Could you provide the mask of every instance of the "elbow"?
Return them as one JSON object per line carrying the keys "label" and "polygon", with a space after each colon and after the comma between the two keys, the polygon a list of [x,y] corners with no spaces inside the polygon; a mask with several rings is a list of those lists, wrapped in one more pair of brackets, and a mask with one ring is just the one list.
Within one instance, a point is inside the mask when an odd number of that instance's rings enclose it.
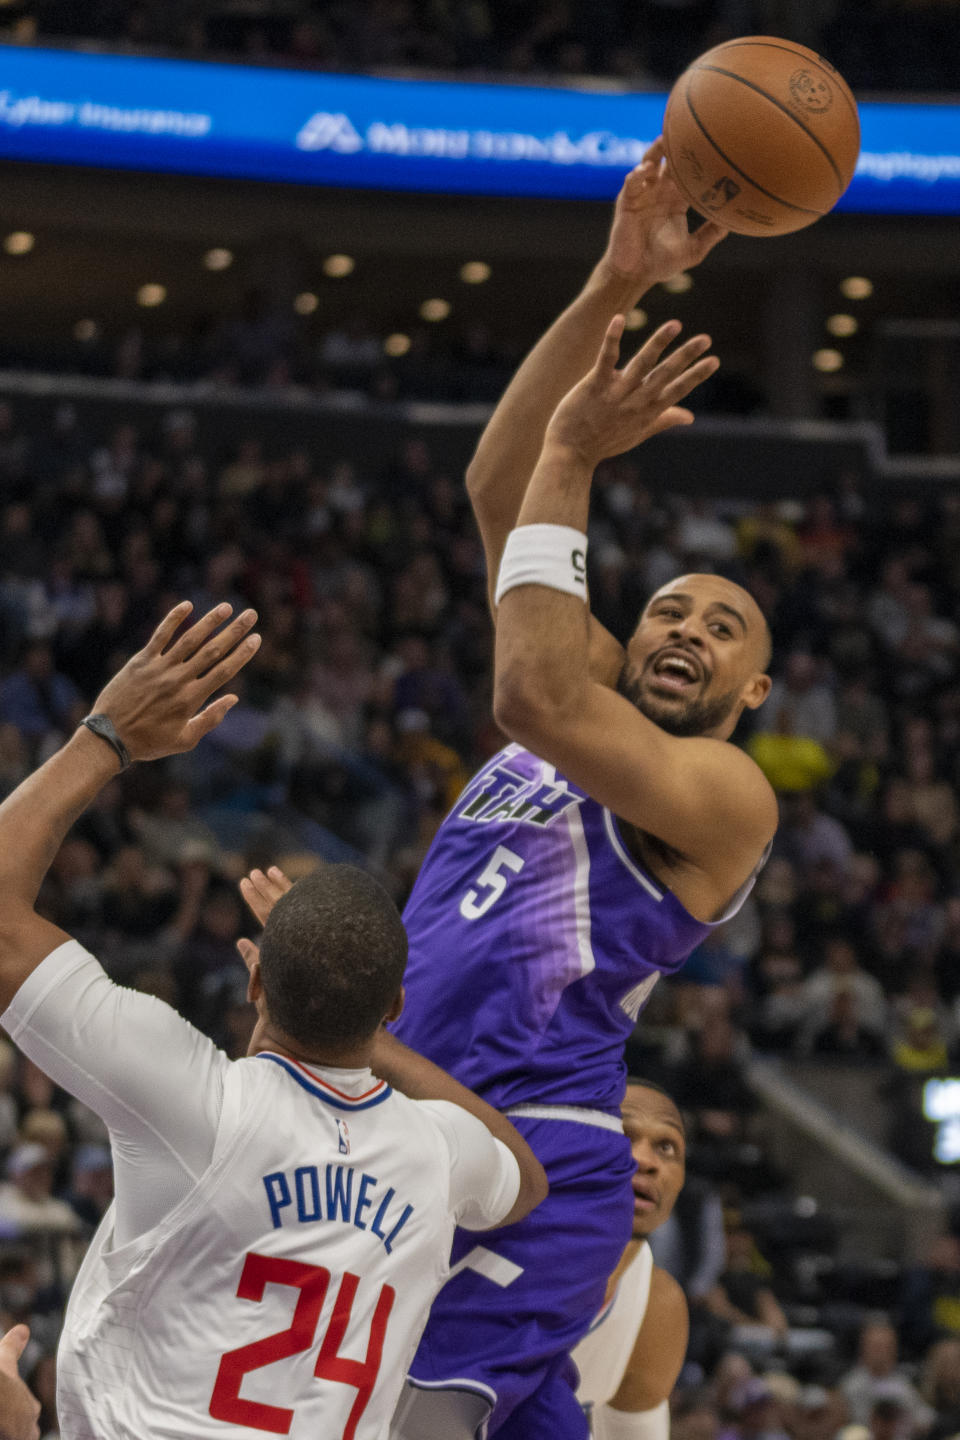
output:
{"label": "elbow", "polygon": [[478,458],[475,454],[468,464],[465,473],[465,485],[468,496],[471,500],[475,500],[478,495],[482,494],[486,486],[488,477],[482,465],[478,463]]}
{"label": "elbow", "polygon": [[521,1185],[518,1197],[507,1223],[513,1223],[527,1216],[545,1200],[549,1192],[549,1182],[544,1168],[531,1153],[528,1163],[521,1167]]}
{"label": "elbow", "polygon": [[495,680],[493,703],[493,715],[495,722],[502,732],[519,743],[525,743],[536,730],[537,720],[537,705],[527,685],[512,678],[498,676]]}
{"label": "elbow", "polygon": [[493,706],[493,713],[496,724],[510,739],[532,750],[546,742],[563,727],[563,706],[558,698],[552,696],[545,677],[537,675],[530,668],[522,667],[511,667],[495,675]]}

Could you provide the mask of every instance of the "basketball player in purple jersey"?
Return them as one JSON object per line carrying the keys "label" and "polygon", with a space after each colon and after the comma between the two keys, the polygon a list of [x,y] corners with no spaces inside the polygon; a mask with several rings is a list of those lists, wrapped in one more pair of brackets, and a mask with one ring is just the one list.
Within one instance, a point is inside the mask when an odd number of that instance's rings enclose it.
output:
{"label": "basketball player in purple jersey", "polygon": [[458,1237],[452,1277],[436,1300],[393,1429],[394,1440],[573,1440],[586,1434],[569,1353],[589,1326],[631,1232],[633,1166],[618,1114],[625,1087],[622,1047],[659,975],[676,972],[706,933],[742,903],[777,826],[776,798],[757,766],[728,740],[742,711],[761,705],[768,691],[769,631],[758,606],[743,589],[715,575],[685,575],[653,596],[625,650],[587,614],[585,564],[589,493],[595,464],[693,416],[677,404],[717,367],[701,335],[664,357],[681,326],[663,325],[623,371],[615,369],[622,316],[649,287],[699,262],[724,233],[711,223],[689,234],[685,203],[666,171],[659,141],[620,191],[606,252],[581,293],[527,357],[488,424],[468,473],[468,488],[484,540],[496,626],[495,715],[512,742],[474,777],[436,835],[404,914],[411,946],[406,1007],[395,1032],[513,1118],[549,1173],[551,1196],[526,1221],[483,1238]]}

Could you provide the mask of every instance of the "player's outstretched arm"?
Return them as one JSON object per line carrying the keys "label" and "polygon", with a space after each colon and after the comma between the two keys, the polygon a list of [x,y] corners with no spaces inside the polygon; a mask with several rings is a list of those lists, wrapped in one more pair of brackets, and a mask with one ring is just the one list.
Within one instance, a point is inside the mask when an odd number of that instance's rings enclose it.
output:
{"label": "player's outstretched arm", "polygon": [[[512,1152],[520,1170],[520,1186],[514,1206],[497,1224],[511,1224],[522,1218],[545,1199],[549,1189],[546,1173],[531,1149],[506,1118],[439,1067],[406,1046],[382,1028],[377,1037],[371,1067],[377,1076],[408,1097],[417,1100],[440,1100],[452,1103],[479,1119],[491,1134]],[[277,866],[265,871],[255,869],[240,882],[241,894],[260,925],[264,925],[274,905],[291,887],[291,882]],[[258,949],[250,940],[240,940],[238,947],[249,969]]]}
{"label": "player's outstretched arm", "polygon": [[[134,655],[98,696],[93,714],[107,717],[130,760],[148,760],[189,750],[222,720],[237,698],[229,694],[210,700],[254,656],[261,639],[251,633],[257,614],[249,609],[228,623],[232,607],[220,605],[175,638],[193,608],[184,601],[164,618],[143,650]],[[82,724],[69,742],[0,804],[0,1011],[5,1010],[21,985],[45,957],[70,937],[35,913],[34,906],[42,881],[66,834],[97,794],[122,769],[122,761],[112,745]]]}
{"label": "player's outstretched arm", "polygon": [[484,542],[491,595],[507,534],[513,528],[551,416],[565,393],[590,370],[611,317],[630,310],[651,286],[698,264],[726,232],[711,221],[691,235],[688,227],[686,203],[666,169],[662,139],[647,151],[642,163],[627,175],[617,199],[607,249],[581,292],[544,335],[524,361],[502,397],[481,438],[467,473],[467,486]]}
{"label": "player's outstretched arm", "polygon": [[[519,517],[517,537],[529,526],[569,527],[570,549],[553,562],[562,573],[536,581],[543,565],[534,549],[511,574],[512,589],[501,570],[495,665],[495,716],[505,732],[559,769],[620,818],[660,838],[716,880],[718,892],[728,898],[748,876],[777,826],[775,797],[759,770],[744,753],[718,739],[677,737],[658,727],[623,697],[591,679],[588,664],[588,624],[583,581],[585,536],[593,471],[601,460],[628,450],[659,427],[690,423],[694,417],[678,403],[718,367],[716,359],[706,355],[710,337],[697,335],[666,356],[666,348],[680,333],[677,321],[663,325],[622,371],[617,368],[623,316],[610,323],[594,369],[561,402],[552,420]],[[762,701],[768,682],[758,680],[756,702]],[[651,426],[650,407],[659,408],[660,420]]]}
{"label": "player's outstretched arm", "polygon": [[18,1362],[29,1340],[29,1329],[24,1325],[16,1325],[0,1339],[0,1440],[39,1440],[40,1433],[37,1421],[42,1406],[19,1377]]}

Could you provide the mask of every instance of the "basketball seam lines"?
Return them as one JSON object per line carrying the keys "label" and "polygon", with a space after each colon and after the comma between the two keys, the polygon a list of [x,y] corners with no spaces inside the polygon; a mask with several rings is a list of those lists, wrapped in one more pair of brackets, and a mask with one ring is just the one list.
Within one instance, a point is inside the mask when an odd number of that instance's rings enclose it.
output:
{"label": "basketball seam lines", "polygon": [[742,84],[764,98],[795,122],[808,137],[814,142],[824,155],[833,170],[838,186],[843,187],[842,176],[832,156],[823,143],[790,108],[753,82],[737,74],[715,65],[699,65],[697,69],[721,74]]}
{"label": "basketball seam lines", "polygon": [[822,217],[825,212],[799,206],[785,200],[761,186],[731,160],[717,144],[697,113],[689,94],[689,81],[684,96],[688,108],[695,122],[707,140],[726,163],[749,184],[760,193],[777,203],[797,212]]}
{"label": "basketball seam lines", "polygon": [[[859,134],[860,124],[859,112],[855,101],[848,92],[849,88],[841,75],[833,67],[827,68],[828,63],[820,57],[816,57],[818,66],[824,75],[835,83],[838,81],[842,82],[837,88],[856,121]],[[788,46],[778,44],[768,41],[753,41],[733,40],[716,47],[717,50],[732,48],[739,45],[744,48],[772,48],[782,52],[793,55],[798,59],[805,59]],[[815,62],[807,59],[805,63],[810,64]]]}

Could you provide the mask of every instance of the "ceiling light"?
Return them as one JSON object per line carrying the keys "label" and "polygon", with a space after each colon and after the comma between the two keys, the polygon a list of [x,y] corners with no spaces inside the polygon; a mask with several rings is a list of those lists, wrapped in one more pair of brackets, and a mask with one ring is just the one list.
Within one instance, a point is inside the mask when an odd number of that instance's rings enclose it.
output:
{"label": "ceiling light", "polygon": [[33,249],[35,244],[35,237],[32,233],[24,231],[15,231],[6,236],[3,243],[7,253],[13,256],[25,255]]}
{"label": "ceiling light", "polygon": [[343,254],[333,254],[325,258],[322,266],[324,274],[330,278],[344,278],[352,273],[355,268],[355,260],[350,256]]}
{"label": "ceiling light", "polygon": [[847,338],[858,332],[859,324],[855,317],[849,314],[840,313],[829,316],[826,322],[826,328],[830,334],[838,338]]}
{"label": "ceiling light", "polygon": [[397,357],[405,355],[411,347],[411,341],[409,336],[403,333],[395,332],[386,337],[383,346],[384,351],[388,356]]}
{"label": "ceiling light", "polygon": [[293,303],[293,307],[297,314],[303,316],[307,316],[315,312],[319,303],[317,294],[310,292],[302,292],[296,296]]}
{"label": "ceiling light", "polygon": [[451,309],[450,303],[443,298],[431,298],[423,302],[418,310],[422,319],[429,322],[439,322],[444,320],[449,316]]}
{"label": "ceiling light", "polygon": [[222,271],[230,267],[234,259],[233,252],[223,247],[214,247],[206,252],[203,258],[203,264],[209,271]]}
{"label": "ceiling light", "polygon": [[76,340],[86,343],[93,341],[99,334],[99,327],[96,321],[90,318],[84,318],[77,321],[73,328],[73,335]]}
{"label": "ceiling light", "polygon": [[680,294],[685,293],[693,287],[693,278],[686,272],[681,272],[676,275],[663,282],[663,289],[671,294]]}
{"label": "ceiling light", "polygon": [[629,331],[635,331],[643,328],[647,323],[648,318],[647,312],[639,308],[633,308],[625,314],[625,328]]}
{"label": "ceiling light", "polygon": [[812,361],[814,368],[823,373],[834,373],[840,370],[844,364],[844,357],[839,350],[831,348],[820,348],[813,354]]}
{"label": "ceiling light", "polygon": [[150,308],[161,305],[167,297],[167,289],[162,284],[150,282],[144,284],[138,289],[136,297],[138,304],[143,307]]}
{"label": "ceiling light", "polygon": [[472,261],[464,264],[460,271],[460,279],[466,284],[480,284],[486,282],[491,276],[491,266],[484,261]]}
{"label": "ceiling light", "polygon": [[872,295],[874,287],[872,281],[865,277],[859,276],[850,276],[841,281],[839,288],[844,297],[853,300],[860,300],[868,298]]}

